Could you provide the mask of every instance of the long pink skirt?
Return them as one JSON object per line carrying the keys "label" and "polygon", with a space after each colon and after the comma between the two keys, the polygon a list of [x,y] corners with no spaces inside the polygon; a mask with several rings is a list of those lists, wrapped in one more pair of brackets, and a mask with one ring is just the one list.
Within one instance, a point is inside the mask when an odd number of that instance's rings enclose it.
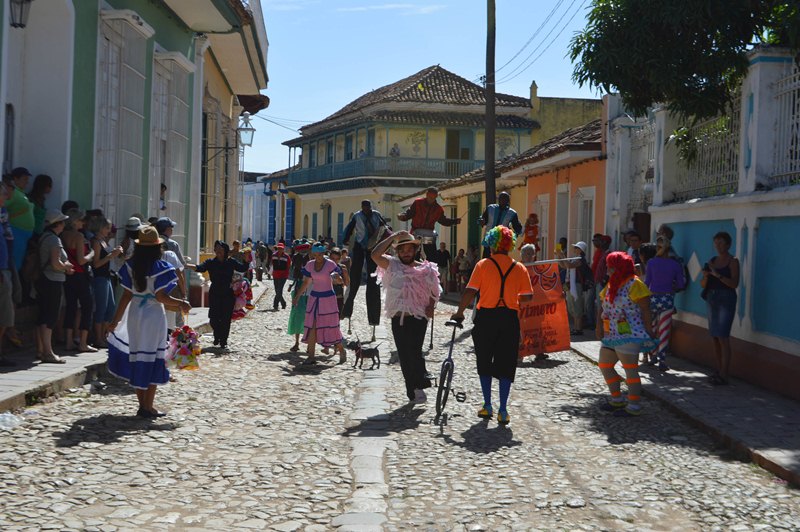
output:
{"label": "long pink skirt", "polygon": [[335,294],[333,291],[323,292],[312,291],[308,297],[306,309],[304,328],[303,342],[308,344],[308,338],[311,330],[316,326],[316,343],[326,347],[332,346],[342,342],[342,335],[339,324],[339,311]]}

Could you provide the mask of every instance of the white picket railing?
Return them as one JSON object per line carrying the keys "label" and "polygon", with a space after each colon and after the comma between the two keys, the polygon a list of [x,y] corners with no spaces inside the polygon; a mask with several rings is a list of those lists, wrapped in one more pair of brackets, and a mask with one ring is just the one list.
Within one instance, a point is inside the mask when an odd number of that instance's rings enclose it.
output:
{"label": "white picket railing", "polygon": [[777,101],[778,111],[777,115],[773,173],[769,178],[768,183],[771,187],[782,187],[800,184],[800,68],[794,63],[787,76],[779,80],[775,86],[775,97]]}
{"label": "white picket railing", "polygon": [[632,130],[630,163],[631,173],[630,193],[626,215],[630,217],[634,212],[645,212],[652,203],[654,179],[655,155],[655,142],[656,136],[654,119],[638,124],[642,126]]}
{"label": "white picket railing", "polygon": [[695,198],[710,197],[734,193],[738,190],[739,178],[738,170],[741,97],[734,97],[731,111],[727,115],[704,121],[694,126],[691,132],[697,143],[695,158],[691,162],[677,161],[677,181],[672,201],[679,202]]}

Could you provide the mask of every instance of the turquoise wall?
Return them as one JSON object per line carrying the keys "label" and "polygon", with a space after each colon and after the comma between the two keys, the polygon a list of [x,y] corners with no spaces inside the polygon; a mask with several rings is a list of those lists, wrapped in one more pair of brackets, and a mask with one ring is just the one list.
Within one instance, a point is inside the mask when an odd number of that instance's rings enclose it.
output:
{"label": "turquoise wall", "polygon": [[758,331],[800,341],[800,329],[794,309],[797,303],[800,285],[796,271],[797,266],[800,262],[800,249],[795,243],[800,230],[800,217],[761,218],[756,235],[756,251],[753,289],[751,293],[752,304],[753,328]]}
{"label": "turquoise wall", "polygon": [[[729,232],[733,240],[730,253],[736,256],[736,228],[733,220],[711,220],[707,221],[668,223],[675,233],[672,245],[675,250],[684,260],[687,265],[694,253],[701,266],[711,259],[716,253],[713,246],[713,235],[721,231]],[[700,282],[702,276],[698,275],[696,279],[689,279],[687,290],[677,295],[675,299],[676,307],[681,310],[695,313],[702,316],[706,314],[706,303],[700,296],[702,289]]]}
{"label": "turquoise wall", "polygon": [[[98,3],[80,0],[74,0],[76,17],[73,96],[70,197],[83,205],[91,205],[92,201],[96,91],[97,49],[99,18]],[[114,9],[130,9],[138,13],[157,33],[148,41],[146,65],[146,94],[151,94],[154,43],[158,42],[165,50],[182,52],[190,61],[194,60],[193,32],[179,19],[164,7],[149,0],[107,0]],[[143,184],[147,183],[149,173],[150,125],[151,97],[145,98],[144,117],[143,159],[141,173]],[[192,103],[193,76],[189,76],[189,102]],[[190,111],[189,138],[190,153],[192,144],[191,131],[192,114]],[[142,198],[142,211],[146,208],[146,198]],[[187,173],[190,169],[191,160],[190,156],[187,160]],[[182,223],[187,224],[190,209],[186,209],[187,217]],[[185,184],[188,193],[189,182]]]}

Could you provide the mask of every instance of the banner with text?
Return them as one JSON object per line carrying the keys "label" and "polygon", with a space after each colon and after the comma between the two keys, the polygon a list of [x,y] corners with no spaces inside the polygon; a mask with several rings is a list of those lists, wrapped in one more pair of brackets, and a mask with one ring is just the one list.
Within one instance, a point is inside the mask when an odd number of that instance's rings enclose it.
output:
{"label": "banner with text", "polygon": [[557,264],[527,265],[533,288],[533,297],[531,301],[520,305],[519,315],[521,332],[519,356],[523,357],[537,354],[568,350],[570,346],[570,333],[566,303],[563,293]]}

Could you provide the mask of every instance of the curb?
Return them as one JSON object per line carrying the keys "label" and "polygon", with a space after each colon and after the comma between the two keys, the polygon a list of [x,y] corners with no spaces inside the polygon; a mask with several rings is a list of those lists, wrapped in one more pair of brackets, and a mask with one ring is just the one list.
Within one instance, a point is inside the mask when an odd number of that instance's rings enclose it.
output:
{"label": "curb", "polygon": [[[791,470],[772,459],[764,452],[753,448],[741,440],[710,424],[698,416],[692,414],[689,410],[682,408],[663,395],[652,389],[652,384],[648,386],[643,383],[642,388],[642,394],[657,401],[682,419],[711,436],[715,441],[730,449],[739,457],[747,460],[759,466],[796,487],[800,487],[800,473]],[[570,349],[595,365],[598,363],[593,354],[571,343]]]}
{"label": "curb", "polygon": [[[389,489],[386,479],[384,467],[385,450],[395,445],[393,438],[387,431],[389,405],[386,400],[388,351],[388,345],[384,342],[380,348],[383,362],[378,370],[363,372],[362,381],[357,385],[358,392],[353,411],[349,417],[348,428],[358,427],[358,433],[349,435],[351,447],[350,466],[353,476],[353,491],[350,497],[345,503],[345,512],[331,520],[331,525],[341,531],[382,531],[387,519]],[[383,326],[377,326],[376,331],[376,339],[387,339],[387,329]]]}
{"label": "curb", "polygon": [[[107,351],[103,349],[95,353],[82,355],[85,361],[58,373],[53,377],[48,377],[46,372],[42,372],[44,378],[16,387],[9,392],[0,393],[0,413],[8,411],[16,411],[35,404],[48,397],[56,396],[65,392],[72,388],[80,387],[98,378],[99,375],[104,374],[107,358]],[[190,322],[195,321],[194,329],[201,335],[212,332],[209,320],[205,311],[207,307],[198,307],[198,311],[190,316]],[[262,282],[253,287],[253,298],[256,304],[267,291],[267,286]],[[0,379],[4,376],[20,376],[25,371],[36,370],[37,365],[30,369],[17,372],[0,373]],[[49,366],[47,369],[55,369],[59,366]],[[32,351],[26,354],[34,358]],[[70,362],[72,357],[67,357]]]}

